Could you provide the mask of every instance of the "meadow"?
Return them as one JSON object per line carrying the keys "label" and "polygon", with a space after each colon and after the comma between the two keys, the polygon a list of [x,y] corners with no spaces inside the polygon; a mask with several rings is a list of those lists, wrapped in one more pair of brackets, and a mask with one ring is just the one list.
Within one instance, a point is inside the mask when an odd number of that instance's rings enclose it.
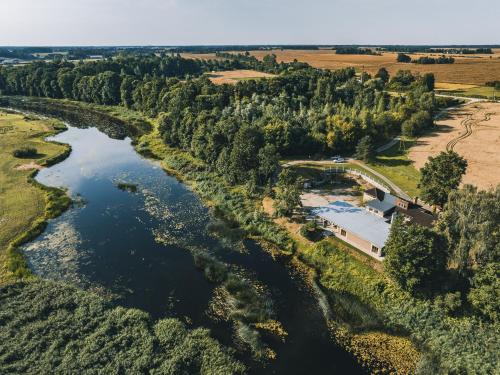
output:
{"label": "meadow", "polygon": [[[66,128],[63,124],[56,120],[42,120],[33,118],[20,114],[0,112],[0,193],[1,197],[0,206],[0,284],[6,281],[12,273],[20,272],[24,274],[29,273],[21,257],[16,253],[14,243],[19,243],[37,233],[43,228],[46,219],[57,214],[61,208],[69,203],[64,193],[56,189],[45,188],[35,182],[32,177],[36,169],[53,163],[68,154],[70,150],[68,146],[45,141],[44,138]],[[36,148],[37,154],[27,158],[15,158],[12,152],[20,147]]]}
{"label": "meadow", "polygon": [[415,166],[413,161],[409,158],[408,153],[415,141],[410,140],[403,140],[385,151],[378,153],[374,159],[368,163],[371,168],[388,178],[399,187],[412,197],[419,197],[420,191],[417,185],[420,179],[420,172]]}

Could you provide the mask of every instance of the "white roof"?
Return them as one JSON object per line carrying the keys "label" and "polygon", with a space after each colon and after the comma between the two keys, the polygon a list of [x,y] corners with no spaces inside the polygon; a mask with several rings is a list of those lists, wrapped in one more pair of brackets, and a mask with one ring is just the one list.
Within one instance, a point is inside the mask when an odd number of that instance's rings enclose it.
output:
{"label": "white roof", "polygon": [[390,231],[390,224],[383,218],[370,213],[366,210],[362,208],[354,206],[344,201],[335,201],[326,206],[317,208],[313,210],[313,214],[332,223],[333,223],[380,248],[384,246]]}

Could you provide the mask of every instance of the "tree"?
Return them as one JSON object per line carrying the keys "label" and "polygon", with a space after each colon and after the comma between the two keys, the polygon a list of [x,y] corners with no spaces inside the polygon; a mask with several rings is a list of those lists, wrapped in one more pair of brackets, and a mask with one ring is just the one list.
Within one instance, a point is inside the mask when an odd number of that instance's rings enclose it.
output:
{"label": "tree", "polygon": [[500,184],[495,190],[485,191],[479,191],[475,186],[465,185],[462,189],[453,191],[449,194],[448,201],[443,212],[440,216],[437,225],[438,230],[447,238],[451,255],[451,261],[463,276],[472,273],[473,269],[484,265],[490,262],[500,262]]}
{"label": "tree", "polygon": [[356,148],[356,155],[355,153],[356,158],[357,158],[366,162],[372,159],[373,158],[375,153],[374,150],[373,144],[370,136],[368,135],[360,139]]}
{"label": "tree", "polygon": [[402,127],[402,135],[409,137],[413,137],[418,135],[422,133],[425,129],[429,128],[433,125],[433,121],[431,115],[426,111],[422,110],[412,114],[410,118],[403,122]]}
{"label": "tree", "polygon": [[435,86],[435,78],[433,73],[425,73],[421,78],[421,80],[422,84],[426,87],[428,91],[433,91]]}
{"label": "tree", "polygon": [[232,178],[235,182],[245,182],[249,175],[250,171],[258,167],[258,152],[262,142],[262,135],[256,127],[244,126],[236,133],[234,140],[232,149],[230,155],[230,173],[233,175]]}
{"label": "tree", "polygon": [[495,263],[491,263],[477,271],[472,279],[472,287],[468,295],[468,299],[472,305],[483,315],[493,321],[498,322],[500,318],[500,264],[496,261]]}
{"label": "tree", "polygon": [[268,144],[259,150],[258,158],[259,160],[259,172],[261,183],[261,185],[265,184],[272,176],[278,168],[279,162],[279,155],[273,145]]}
{"label": "tree", "polygon": [[391,84],[395,84],[397,86],[408,86],[415,82],[415,77],[411,72],[410,70],[400,70],[392,77],[391,82]]}
{"label": "tree", "polygon": [[426,202],[443,207],[447,201],[449,193],[457,188],[461,181],[463,174],[465,174],[467,166],[467,161],[462,157],[452,150],[447,152],[441,152],[437,157],[429,157],[427,162],[421,170],[421,177],[419,185],[422,193],[422,197]]}
{"label": "tree", "polygon": [[410,56],[402,53],[398,53],[397,58],[397,62],[404,63],[410,63],[412,60]]}
{"label": "tree", "polygon": [[276,194],[274,204],[275,212],[277,216],[290,216],[295,208],[301,204],[300,197],[301,192],[300,191],[298,179],[296,174],[288,168],[286,168],[281,171],[278,178],[278,182],[276,186]]}
{"label": "tree", "polygon": [[375,78],[377,78],[381,79],[384,83],[385,84],[389,81],[390,77],[389,73],[386,68],[383,67],[379,69],[375,76]]}
{"label": "tree", "polygon": [[444,240],[440,235],[425,227],[409,223],[405,223],[402,217],[396,217],[393,222],[388,240],[384,248],[386,254],[384,262],[384,268],[387,274],[401,286],[405,290],[415,293],[421,291],[428,291],[434,289],[435,285],[439,285],[438,281],[443,272],[445,272],[447,263],[447,255],[446,244]]}

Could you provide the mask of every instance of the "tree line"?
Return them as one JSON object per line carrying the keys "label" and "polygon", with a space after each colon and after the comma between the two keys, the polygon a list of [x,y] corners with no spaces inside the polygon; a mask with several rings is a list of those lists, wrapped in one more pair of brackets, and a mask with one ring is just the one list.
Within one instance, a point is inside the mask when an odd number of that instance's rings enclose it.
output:
{"label": "tree line", "polygon": [[453,64],[456,60],[452,57],[441,56],[436,58],[427,56],[421,56],[417,59],[412,59],[409,55],[402,53],[398,53],[397,58],[397,62],[405,63],[426,64]]}

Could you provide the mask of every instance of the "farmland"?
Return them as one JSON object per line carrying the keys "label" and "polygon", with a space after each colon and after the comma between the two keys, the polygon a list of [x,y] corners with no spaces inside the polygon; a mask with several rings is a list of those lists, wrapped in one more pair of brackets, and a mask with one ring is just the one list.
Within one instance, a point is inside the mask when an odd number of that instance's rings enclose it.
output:
{"label": "farmland", "polygon": [[[379,68],[385,67],[391,75],[395,74],[398,70],[409,69],[414,72],[423,73],[431,72],[435,74],[437,82],[444,82],[483,85],[488,81],[500,78],[500,50],[494,50],[495,54],[491,55],[454,55],[455,64],[433,64],[429,65],[398,63],[396,59],[396,53],[384,53],[380,56],[374,55],[337,55],[334,50],[321,49],[319,50],[269,50],[249,51],[253,55],[260,59],[273,52],[277,57],[278,62],[291,62],[295,59],[308,63],[314,67],[328,69],[338,69],[352,66],[359,70],[363,70],[373,74],[377,72]],[[216,54],[194,54],[184,54],[184,57],[206,59],[214,59]],[[412,57],[424,55],[429,54],[411,54]],[[440,54],[431,54],[437,56]]]}
{"label": "farmland", "polygon": [[500,156],[497,152],[500,148],[500,104],[494,103],[479,102],[464,106],[449,112],[447,117],[436,122],[437,127],[435,131],[418,139],[415,145],[410,149],[409,158],[413,161],[416,168],[421,168],[430,156],[435,156],[440,152],[446,150],[454,150],[466,158],[468,162],[467,172],[463,179],[464,183],[474,184],[480,188],[485,189],[500,183],[500,177],[497,172],[500,164]]}

